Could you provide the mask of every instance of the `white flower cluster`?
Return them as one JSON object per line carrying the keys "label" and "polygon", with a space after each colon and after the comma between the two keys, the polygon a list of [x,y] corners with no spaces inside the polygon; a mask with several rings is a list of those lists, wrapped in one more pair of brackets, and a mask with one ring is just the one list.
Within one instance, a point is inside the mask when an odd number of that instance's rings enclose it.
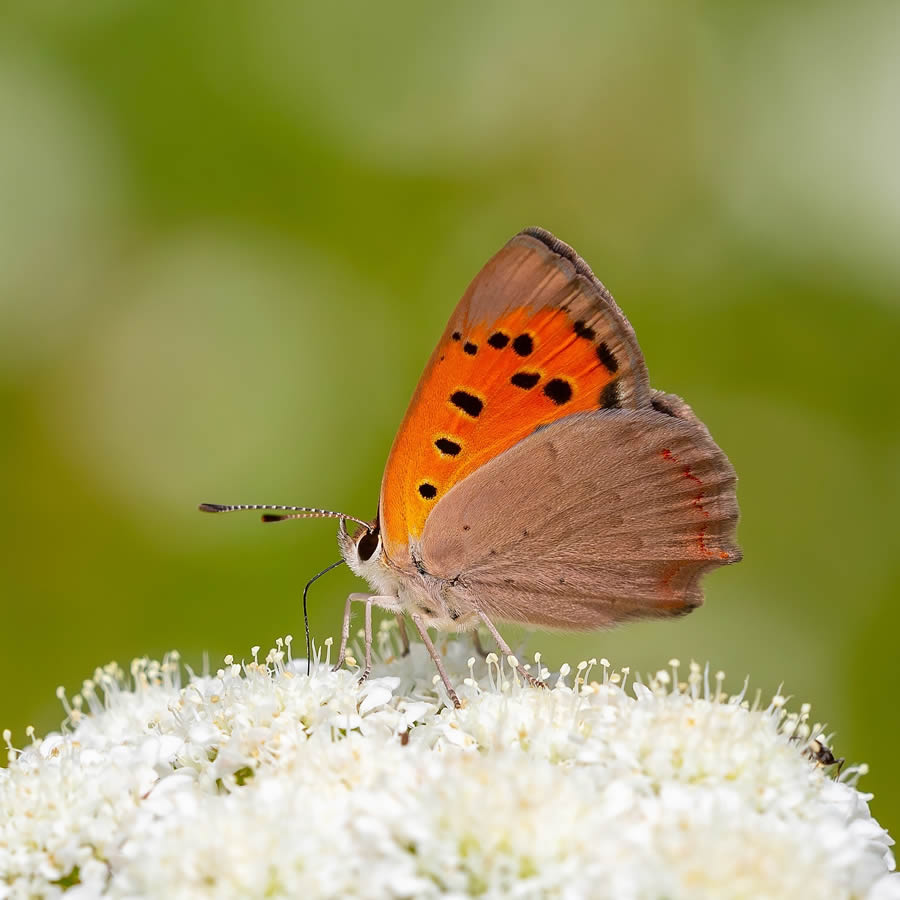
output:
{"label": "white flower cluster", "polygon": [[601,660],[551,674],[535,661],[550,690],[526,686],[506,659],[468,660],[465,640],[450,641],[444,650],[464,708],[447,707],[423,646],[397,660],[391,627],[381,630],[381,661],[362,687],[351,670],[333,673],[323,660],[307,678],[305,662],[291,661],[289,638],[260,661],[236,664],[230,657],[215,675],[182,679],[178,657],[132,663],[130,678],[113,666],[100,670],[69,705],[65,730],[10,752],[10,767],[0,771],[0,898],[53,897],[316,897],[355,898],[502,897],[617,898],[900,898],[888,835],[869,814],[866,797],[854,787],[861,768],[845,770],[838,781],[810,756],[808,707],[789,715],[780,696],[765,707],[722,693],[722,675],[711,681],[695,664],[680,683],[677,661],[643,683]]}

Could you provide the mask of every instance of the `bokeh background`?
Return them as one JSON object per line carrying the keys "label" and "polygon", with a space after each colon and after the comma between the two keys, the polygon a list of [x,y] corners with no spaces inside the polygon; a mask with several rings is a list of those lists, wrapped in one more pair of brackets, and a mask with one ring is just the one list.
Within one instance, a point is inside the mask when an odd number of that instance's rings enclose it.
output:
{"label": "bokeh background", "polygon": [[[686,396],[738,468],[745,562],[709,577],[706,607],[683,621],[635,625],[604,635],[530,637],[553,664],[601,654],[645,672],[675,656],[710,661],[736,691],[747,672],[765,693],[784,687],[836,730],[836,752],[870,764],[874,814],[900,834],[898,642],[900,588],[897,369],[900,352],[900,54],[896,3],[568,4],[557,14],[546,3],[408,4],[174,3],[163,0],[7,1],[0,8],[0,421],[2,586],[0,720],[21,744],[29,722],[42,732],[59,725],[58,683],[74,692],[97,664],[178,649],[193,667],[303,629],[298,598],[306,578],[337,557],[333,522],[261,526],[253,515],[212,518],[196,513],[197,501],[302,503],[373,515],[386,452],[425,361],[456,300],[484,261],[519,228],[540,223],[576,247],[611,289],[637,330],[655,385]],[[363,586],[341,570],[313,588],[311,614],[317,637],[336,634],[344,595]]]}

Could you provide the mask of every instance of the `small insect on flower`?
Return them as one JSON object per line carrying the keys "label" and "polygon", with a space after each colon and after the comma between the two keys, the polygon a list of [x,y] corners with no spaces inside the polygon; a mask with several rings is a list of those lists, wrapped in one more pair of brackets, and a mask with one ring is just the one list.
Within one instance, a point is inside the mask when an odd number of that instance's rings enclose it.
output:
{"label": "small insect on flower", "polygon": [[837,765],[837,767],[834,777],[838,777],[845,762],[845,758],[836,758],[831,748],[824,743],[823,735],[811,740],[807,746],[806,751],[807,756],[816,763],[818,767],[826,768]]}

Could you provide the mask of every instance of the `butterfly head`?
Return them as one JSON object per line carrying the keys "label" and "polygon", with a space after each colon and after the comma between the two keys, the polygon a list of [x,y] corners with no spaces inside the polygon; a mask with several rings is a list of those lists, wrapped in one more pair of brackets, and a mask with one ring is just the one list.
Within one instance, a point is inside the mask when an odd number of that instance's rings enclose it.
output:
{"label": "butterfly head", "polygon": [[356,528],[351,534],[347,528],[346,519],[341,518],[338,533],[338,542],[341,553],[349,568],[356,574],[372,583],[384,566],[382,559],[383,549],[379,521],[377,517],[374,521]]}

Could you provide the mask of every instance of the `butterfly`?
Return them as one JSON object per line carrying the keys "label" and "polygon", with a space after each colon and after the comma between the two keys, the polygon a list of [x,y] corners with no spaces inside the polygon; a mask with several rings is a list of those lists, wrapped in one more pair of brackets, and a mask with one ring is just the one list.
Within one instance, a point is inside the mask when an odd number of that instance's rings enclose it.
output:
{"label": "butterfly", "polygon": [[[376,606],[397,614],[405,647],[409,647],[403,620],[408,616],[432,657],[453,705],[461,704],[427,630],[468,632],[484,625],[505,655],[513,655],[494,622],[514,622],[540,628],[591,630],[631,620],[685,615],[703,603],[702,575],[742,558],[735,536],[738,517],[734,469],[705,426],[680,397],[650,388],[645,362],[632,327],[608,291],[573,249],[541,228],[528,228],[516,235],[486,263],[463,295],[426,367],[388,455],[375,519],[370,521],[311,507],[200,505],[209,512],[241,508],[295,510],[295,515],[264,515],[266,521],[323,516],[339,517],[338,542],[343,560],[373,591],[351,594],[346,601],[337,668],[345,661],[353,602],[365,603],[365,679],[372,666],[372,608]],[[539,684],[521,665],[521,676]]]}

